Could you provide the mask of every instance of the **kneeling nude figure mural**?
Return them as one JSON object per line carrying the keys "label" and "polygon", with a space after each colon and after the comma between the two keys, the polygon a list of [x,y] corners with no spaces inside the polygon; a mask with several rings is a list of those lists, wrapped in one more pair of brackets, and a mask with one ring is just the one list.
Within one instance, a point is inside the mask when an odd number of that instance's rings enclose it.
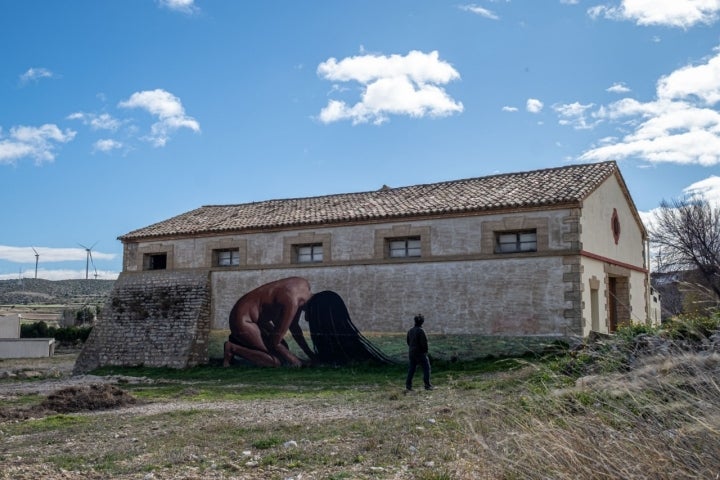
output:
{"label": "kneeling nude figure mural", "polygon": [[299,321],[303,308],[312,295],[308,281],[299,277],[291,277],[262,285],[242,296],[235,304],[230,313],[229,322],[231,334],[224,346],[224,366],[229,366],[234,355],[244,358],[259,366],[279,366],[285,362],[293,366],[299,366],[303,363],[290,351],[284,337],[288,330],[303,351],[312,359],[313,354],[304,337]]}
{"label": "kneeling nude figure mural", "polygon": [[[284,338],[288,331],[311,363],[330,363],[335,364],[361,361],[392,362],[387,357],[362,336],[351,321],[345,305],[339,295],[329,290],[312,295],[309,282],[302,277],[289,277],[265,284],[243,295],[234,305],[229,316],[230,335],[224,346],[224,367],[229,366],[236,355],[256,365],[272,367],[284,365],[300,366],[304,363],[292,352]],[[299,322],[302,312],[309,323],[313,349],[307,343]]]}

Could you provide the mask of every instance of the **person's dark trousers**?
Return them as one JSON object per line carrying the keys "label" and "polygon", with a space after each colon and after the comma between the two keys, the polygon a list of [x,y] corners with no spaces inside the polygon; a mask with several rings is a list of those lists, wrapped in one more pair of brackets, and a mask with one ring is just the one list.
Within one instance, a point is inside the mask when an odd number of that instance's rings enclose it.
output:
{"label": "person's dark trousers", "polygon": [[421,355],[409,355],[409,365],[408,374],[406,380],[406,390],[412,390],[412,381],[418,364],[423,368],[423,381],[426,389],[432,388],[430,381],[430,376],[431,370],[429,358],[426,354]]}

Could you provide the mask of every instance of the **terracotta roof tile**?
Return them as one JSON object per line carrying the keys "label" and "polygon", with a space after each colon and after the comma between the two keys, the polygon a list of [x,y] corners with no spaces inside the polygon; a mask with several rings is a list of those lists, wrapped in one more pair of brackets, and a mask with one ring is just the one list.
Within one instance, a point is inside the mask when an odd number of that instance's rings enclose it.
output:
{"label": "terracotta roof tile", "polygon": [[118,238],[124,242],[146,238],[203,234],[216,234],[272,228],[316,225],[367,220],[374,220],[455,213],[489,211],[499,209],[551,206],[582,201],[601,183],[618,169],[615,161],[522,172],[395,188],[384,187],[376,191],[287,199],[280,199],[241,204],[204,206],[169,219],[128,233]]}

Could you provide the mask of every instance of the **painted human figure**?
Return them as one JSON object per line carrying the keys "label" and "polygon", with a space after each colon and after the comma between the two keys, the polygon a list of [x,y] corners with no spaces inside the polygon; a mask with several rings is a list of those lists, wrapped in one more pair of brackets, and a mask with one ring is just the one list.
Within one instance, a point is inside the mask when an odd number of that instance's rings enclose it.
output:
{"label": "painted human figure", "polygon": [[430,377],[431,373],[431,368],[428,356],[428,344],[427,337],[423,328],[424,319],[423,315],[419,314],[414,317],[414,327],[407,332],[406,339],[409,349],[409,363],[408,372],[406,380],[406,390],[411,392],[413,379],[417,366],[420,365],[423,370],[423,379],[425,390],[433,390],[434,388],[431,383]]}
{"label": "painted human figure", "polygon": [[298,366],[302,364],[301,360],[290,351],[284,337],[288,329],[299,346],[312,360],[314,353],[306,342],[298,320],[306,303],[312,296],[309,283],[306,279],[298,277],[290,277],[265,284],[245,294],[236,302],[229,316],[230,338],[224,345],[224,367],[230,366],[234,355],[242,357],[259,366],[279,366],[283,364]]}

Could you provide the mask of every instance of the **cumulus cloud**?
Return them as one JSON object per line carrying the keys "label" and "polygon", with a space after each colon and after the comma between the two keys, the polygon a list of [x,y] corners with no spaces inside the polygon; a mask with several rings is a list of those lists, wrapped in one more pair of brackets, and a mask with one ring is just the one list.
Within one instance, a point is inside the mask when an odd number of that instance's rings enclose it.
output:
{"label": "cumulus cloud", "polygon": [[49,70],[45,68],[39,67],[41,68],[29,68],[25,73],[21,74],[19,78],[21,83],[25,84],[32,81],[36,81],[43,78],[53,78],[54,74]]}
{"label": "cumulus cloud", "polygon": [[518,108],[517,107],[509,106],[503,106],[502,109],[503,112],[517,112],[518,110]]}
{"label": "cumulus cloud", "polygon": [[689,196],[699,196],[705,199],[712,204],[720,205],[720,177],[714,175],[692,184],[683,190],[684,193]]}
{"label": "cumulus cloud", "polygon": [[[694,183],[683,189],[683,197],[698,197],[707,200],[711,205],[720,206],[720,177],[714,175]],[[640,211],[639,213],[643,222],[648,229],[652,229],[657,223],[657,218],[661,211],[660,207],[647,211]]]}
{"label": "cumulus cloud", "polygon": [[614,84],[610,87],[606,89],[607,92],[614,93],[627,93],[631,91],[624,83],[620,82],[621,83],[616,83]]}
{"label": "cumulus cloud", "polygon": [[495,13],[487,9],[482,7],[475,4],[467,4],[459,6],[461,10],[470,12],[486,18],[494,20],[498,20],[499,18]]}
{"label": "cumulus cloud", "polygon": [[187,116],[179,98],[161,88],[156,90],[144,91],[133,93],[130,98],[117,104],[122,108],[140,108],[157,117],[158,121],[151,126],[151,133],[145,138],[157,147],[161,147],[165,145],[173,133],[182,128],[186,128],[196,132],[200,131],[199,123],[194,118]]}
{"label": "cumulus cloud", "polygon": [[720,101],[720,51],[716,51],[715,55],[702,64],[683,67],[663,77],[657,82],[656,99],[649,102],[643,102],[630,98],[625,98],[599,109],[593,115],[599,120],[619,123],[625,129],[629,124],[634,130],[616,142],[598,146],[584,153],[580,159],[590,161],[636,157],[652,162],[670,162],[680,164],[695,164],[710,166],[720,163],[720,112],[716,106]]}
{"label": "cumulus cloud", "polygon": [[576,102],[569,104],[563,104],[553,105],[553,110],[560,116],[559,123],[562,125],[567,125],[571,126],[577,130],[593,128],[595,122],[588,119],[588,110],[595,106],[592,103],[583,105],[578,102]]}
{"label": "cumulus cloud", "polygon": [[361,100],[353,105],[332,98],[321,111],[319,117],[320,121],[327,123],[349,119],[355,124],[371,122],[379,125],[389,120],[389,115],[404,115],[417,118],[446,116],[464,111],[462,103],[454,101],[441,86],[461,77],[459,73],[448,63],[439,59],[438,51],[427,53],[412,51],[405,55],[393,55],[387,56],[368,54],[345,58],[339,61],[332,57],[318,66],[317,72],[321,77],[334,82],[358,82],[362,87]]}
{"label": "cumulus cloud", "polygon": [[720,1],[716,0],[621,0],[620,5],[600,5],[592,7],[588,10],[588,14],[595,19],[601,17],[614,20],[624,20],[633,21],[639,25],[655,25],[684,28],[688,28],[698,24],[711,24],[717,21],[720,10]]}
{"label": "cumulus cloud", "polygon": [[95,142],[93,146],[93,151],[108,152],[114,150],[124,148],[122,143],[112,139],[100,139]]}
{"label": "cumulus cloud", "polygon": [[199,8],[194,4],[194,0],[157,0],[160,6],[174,11],[186,14],[193,14],[198,12]]}
{"label": "cumulus cloud", "polygon": [[68,116],[67,119],[74,120],[80,120],[84,125],[88,125],[94,130],[109,130],[114,131],[120,128],[121,122],[110,115],[106,113],[98,114],[80,112],[76,112]]}
{"label": "cumulus cloud", "polygon": [[526,105],[526,110],[531,113],[540,113],[542,110],[544,106],[543,102],[537,99],[531,98],[527,100]]}
{"label": "cumulus cloud", "polygon": [[8,139],[0,135],[0,164],[15,164],[17,160],[27,157],[34,158],[36,164],[53,161],[55,157],[54,151],[56,144],[70,142],[75,136],[77,132],[67,129],[63,131],[54,124],[46,124],[39,127],[21,126],[11,127]]}

